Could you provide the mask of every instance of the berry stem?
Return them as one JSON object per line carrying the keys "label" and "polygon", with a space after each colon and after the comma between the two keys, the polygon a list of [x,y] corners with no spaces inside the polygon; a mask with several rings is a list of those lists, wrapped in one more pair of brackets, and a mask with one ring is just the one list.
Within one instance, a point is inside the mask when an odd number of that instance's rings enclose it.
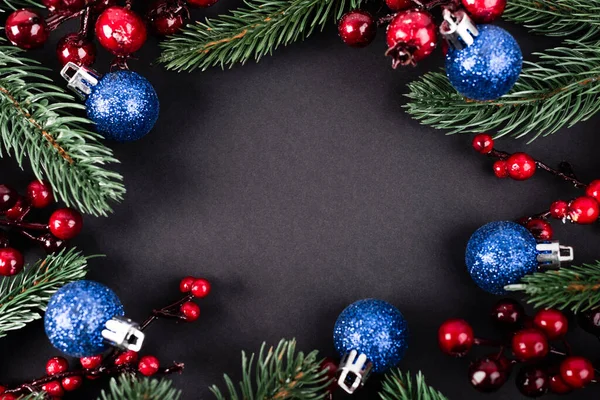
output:
{"label": "berry stem", "polygon": [[84,9],[74,12],[67,11],[65,12],[57,12],[49,15],[46,19],[46,23],[49,30],[52,31],[56,30],[61,24],[69,20],[77,17],[83,14],[86,9],[90,8],[87,5]]}
{"label": "berry stem", "polygon": [[178,313],[179,311],[179,306],[187,301],[191,301],[194,297],[191,293],[184,296],[184,297],[177,301],[160,309],[154,309],[151,314],[140,326],[139,330],[144,330],[156,320],[162,317],[170,319],[176,319],[184,321],[186,320],[185,317]]}
{"label": "berry stem", "polygon": [[35,230],[47,232],[49,230],[49,226],[47,224],[35,223],[28,223],[21,220],[14,220],[0,219],[0,225],[11,227],[15,227],[24,230]]}
{"label": "berry stem", "polygon": [[501,342],[501,341],[489,339],[479,338],[474,338],[473,343],[476,345],[478,345],[490,347],[498,347],[503,348],[505,344]]}
{"label": "berry stem", "polygon": [[79,33],[82,37],[89,37],[91,31],[90,29],[91,9],[90,7],[86,7],[83,12],[81,16],[81,24],[80,28]]}

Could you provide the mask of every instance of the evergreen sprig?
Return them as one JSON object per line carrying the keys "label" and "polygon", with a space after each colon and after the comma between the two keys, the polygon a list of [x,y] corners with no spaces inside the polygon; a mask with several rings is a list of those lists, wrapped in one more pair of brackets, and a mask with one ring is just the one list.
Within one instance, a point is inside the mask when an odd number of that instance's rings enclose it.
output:
{"label": "evergreen sprig", "polygon": [[416,376],[412,377],[409,373],[403,373],[396,369],[386,374],[382,384],[382,390],[378,396],[383,400],[447,400],[447,398],[439,392],[426,384],[425,379],[421,372],[418,372]]}
{"label": "evergreen sprig", "polygon": [[75,249],[63,250],[56,254],[49,255],[44,259],[27,268],[14,277],[7,277],[0,279],[0,337],[6,336],[8,331],[19,329],[30,322],[41,318],[41,312],[44,311],[51,296],[58,289],[67,283],[84,278],[87,272],[87,260],[91,257],[85,257]]}
{"label": "evergreen sprig", "polygon": [[257,357],[254,353],[249,357],[242,351],[242,380],[237,387],[228,375],[224,375],[227,392],[226,396],[215,384],[210,389],[218,400],[282,400],[286,399],[305,400],[315,400],[328,398],[325,389],[330,384],[327,371],[320,368],[320,361],[317,357],[318,352],[314,351],[306,355],[301,352],[296,352],[296,340],[281,340],[276,348],[268,347],[263,342]]}
{"label": "evergreen sprig", "polygon": [[322,30],[328,21],[340,18],[343,12],[360,6],[362,0],[245,0],[245,6],[226,15],[189,25],[179,34],[171,37],[160,44],[164,51],[159,60],[169,69],[181,71],[204,70],[213,66],[230,67],[237,63],[244,63],[250,59],[260,60],[264,55],[270,54],[277,48],[307,37],[316,30]]}
{"label": "evergreen sprig", "polygon": [[600,260],[593,264],[584,264],[580,266],[563,267],[555,271],[540,272],[524,277],[521,284],[508,285],[506,290],[523,291],[527,297],[529,303],[533,303],[537,307],[556,308],[563,309],[568,308],[575,312],[580,312],[600,306]]}
{"label": "evergreen sprig", "polygon": [[181,395],[180,391],[172,387],[172,381],[164,379],[161,380],[146,378],[138,378],[130,374],[123,374],[117,379],[111,378],[108,392],[103,390],[98,400],[175,400],[179,399]]}
{"label": "evergreen sprig", "polygon": [[12,46],[0,45],[0,157],[7,155],[13,156],[22,168],[26,159],[37,179],[46,179],[51,185],[55,196],[69,206],[73,206],[83,212],[98,215],[107,215],[111,210],[110,202],[121,200],[125,191],[120,175],[106,169],[106,165],[119,162],[112,156],[112,151],[100,142],[101,136],[88,129],[90,120],[77,116],[85,107],[75,100],[61,88],[52,84],[52,80],[44,75],[48,70],[35,61],[23,57],[22,51]]}
{"label": "evergreen sprig", "polygon": [[448,129],[450,134],[456,133],[497,131],[497,136],[511,135],[518,138],[533,133],[533,139],[553,133],[565,126],[569,127],[578,122],[587,120],[600,110],[600,44],[587,45],[581,42],[568,41],[569,47],[560,47],[544,53],[535,53],[540,59],[539,63],[525,62],[525,66],[519,79],[510,93],[496,100],[490,101],[475,101],[464,98],[453,88],[445,75],[441,73],[427,73],[418,80],[409,84],[407,112],[423,123],[439,129]]}

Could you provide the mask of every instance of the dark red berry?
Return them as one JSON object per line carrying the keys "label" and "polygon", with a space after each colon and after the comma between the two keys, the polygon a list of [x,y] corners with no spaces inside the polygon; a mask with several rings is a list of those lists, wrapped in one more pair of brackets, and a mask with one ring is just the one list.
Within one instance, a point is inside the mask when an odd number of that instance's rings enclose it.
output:
{"label": "dark red berry", "polygon": [[377,29],[377,25],[373,16],[368,12],[361,10],[352,10],[343,15],[338,24],[338,32],[343,42],[348,46],[360,48],[369,45],[375,38]]}
{"label": "dark red berry", "polygon": [[474,20],[479,23],[489,23],[501,16],[506,6],[507,0],[462,0],[462,4]]}
{"label": "dark red berry", "polygon": [[326,376],[331,382],[331,383],[326,390],[331,393],[338,387],[337,381],[336,380],[338,368],[338,364],[334,360],[330,358],[326,358],[321,362],[320,367],[321,371],[326,371]]}
{"label": "dark red berry", "polygon": [[525,226],[532,234],[536,239],[544,241],[551,240],[553,236],[553,230],[551,225],[548,221],[541,219],[537,218],[533,218],[526,223]]}
{"label": "dark red berry", "polygon": [[48,28],[42,16],[36,12],[28,9],[21,9],[15,11],[7,18],[5,27],[6,35],[10,42],[14,45],[24,49],[33,49],[41,46],[47,41],[49,34]]}
{"label": "dark red berry", "polygon": [[588,359],[583,357],[571,356],[563,360],[560,367],[560,375],[563,381],[572,388],[578,389],[583,387],[590,383],[595,377],[595,373],[593,364]]}
{"label": "dark red berry", "polygon": [[96,36],[102,46],[115,55],[120,56],[127,56],[139,50],[145,42],[147,37],[146,27],[143,20],[133,11],[122,7],[115,6],[105,9],[97,19],[95,27]]}
{"label": "dark red berry", "polygon": [[156,357],[148,355],[142,357],[139,362],[138,366],[138,370],[142,375],[147,376],[151,376],[158,372],[160,366],[159,361]]}
{"label": "dark red berry", "polygon": [[495,176],[502,179],[502,178],[506,178],[510,175],[508,175],[507,164],[506,162],[502,160],[497,160],[499,161],[495,161],[493,165],[493,169]]}
{"label": "dark red berry", "polygon": [[66,377],[62,379],[61,383],[65,391],[73,391],[77,389],[81,386],[83,382],[83,378],[80,376],[69,376],[71,377]]}
{"label": "dark red berry", "polygon": [[42,390],[52,396],[61,397],[64,395],[64,390],[60,382],[58,381],[52,381],[42,385]]}
{"label": "dark red berry", "polygon": [[600,202],[600,180],[595,180],[590,183],[586,189],[586,195],[595,199],[596,201]]}
{"label": "dark red berry", "polygon": [[596,336],[600,336],[600,309],[596,308],[598,309],[594,309],[578,313],[577,316],[577,320],[580,327],[587,332],[591,334]]}
{"label": "dark red berry", "polygon": [[65,248],[67,244],[67,242],[61,239],[57,238],[50,233],[46,233],[38,239],[41,246],[45,251],[45,252],[49,254],[57,252]]}
{"label": "dark red berry", "polygon": [[522,181],[531,178],[534,174],[536,169],[536,165],[535,161],[532,157],[525,153],[513,153],[506,161],[506,163],[508,174],[512,179]]}
{"label": "dark red berry", "polygon": [[86,5],[86,0],[61,0],[62,4],[61,10],[62,9],[64,9],[73,12],[79,11],[83,9]]}
{"label": "dark red berry", "polygon": [[474,137],[472,144],[475,151],[482,154],[489,154],[493,150],[494,144],[494,140],[490,135],[486,134],[479,134]]}
{"label": "dark red berry", "polygon": [[68,362],[65,358],[61,357],[54,357],[49,359],[46,365],[46,373],[49,375],[55,375],[67,371],[69,366]]}
{"label": "dark red berry", "polygon": [[28,185],[27,190],[27,196],[29,203],[32,207],[37,208],[44,208],[50,205],[54,201],[54,197],[52,193],[52,188],[47,182],[33,181]]}
{"label": "dark red berry", "polygon": [[173,1],[171,0],[155,0],[147,12],[146,17],[156,33],[160,35],[171,35],[178,32],[185,24],[189,18],[189,12],[184,2],[180,0]]}
{"label": "dark red berry", "polygon": [[71,33],[63,37],[57,44],[57,58],[62,65],[65,65],[70,62],[74,63],[81,66],[90,66],[94,64],[96,57],[96,48],[93,42],[82,36],[76,33]]}
{"label": "dark red berry", "polygon": [[28,208],[28,205],[26,201],[23,197],[19,197],[19,198],[14,206],[9,209],[5,212],[5,216],[9,219],[14,220],[21,220],[25,214]]}
{"label": "dark red berry", "polygon": [[0,275],[5,276],[12,276],[18,274],[22,270],[24,265],[24,261],[22,256],[20,252],[13,248],[8,247],[0,249]]}
{"label": "dark red berry", "polygon": [[202,298],[206,297],[210,293],[211,287],[210,283],[205,279],[199,279],[195,280],[191,287],[191,292],[195,297]]}
{"label": "dark red berry", "polygon": [[92,11],[93,9],[94,13],[99,14],[103,12],[107,8],[117,4],[117,0],[96,0],[92,6]]}
{"label": "dark red berry", "polygon": [[62,0],[42,0],[42,4],[50,11],[54,11],[61,8],[62,4]]}
{"label": "dark red berry", "polygon": [[506,381],[508,377],[507,371],[505,369],[498,360],[488,357],[476,360],[470,364],[468,372],[469,379],[472,386],[479,391],[484,392],[493,392],[499,389]]}
{"label": "dark red berry", "polygon": [[565,315],[558,310],[555,309],[539,310],[534,317],[533,322],[536,327],[541,331],[544,332],[548,339],[553,340],[559,339],[565,336],[568,330],[568,321]]}
{"label": "dark red berry", "polygon": [[550,380],[547,373],[543,370],[534,366],[529,366],[521,368],[516,378],[516,383],[517,387],[522,394],[528,397],[539,397],[545,394],[548,390]]}
{"label": "dark red berry", "polygon": [[514,300],[509,298],[505,298],[497,302],[492,309],[491,314],[492,320],[500,326],[512,329],[517,329],[521,324],[525,315],[525,311],[521,304]]}
{"label": "dark red berry", "polygon": [[191,291],[191,288],[196,279],[195,277],[190,276],[186,276],[180,281],[180,285],[179,287],[181,292],[183,293],[187,293]]}
{"label": "dark red berry", "polygon": [[4,394],[0,394],[0,400],[15,400],[18,398],[15,395],[8,393]]}
{"label": "dark red berry", "polygon": [[550,211],[552,217],[556,219],[563,219],[567,217],[568,210],[569,206],[567,202],[562,200],[557,200],[551,204]]}
{"label": "dark red berry", "polygon": [[413,7],[414,4],[412,0],[385,0],[385,2],[389,9],[393,11],[399,11],[406,10],[412,7]]}
{"label": "dark red berry", "polygon": [[579,224],[589,224],[593,223],[597,220],[600,211],[598,203],[594,198],[586,196],[582,196],[577,198],[570,203],[568,207],[568,215],[571,220],[572,221]]}
{"label": "dark red berry", "polygon": [[470,350],[473,344],[474,338],[472,327],[465,321],[461,319],[451,319],[444,322],[440,327],[438,331],[438,342],[442,351],[447,354],[460,357],[466,355]]}
{"label": "dark red berry", "polygon": [[549,348],[547,338],[540,330],[530,328],[519,331],[513,336],[512,343],[512,348],[513,352],[517,358],[523,361],[529,361],[543,358],[548,354]]}
{"label": "dark red berry", "polygon": [[57,209],[50,217],[49,224],[50,232],[59,239],[68,240],[77,236],[81,231],[83,227],[83,220],[81,214],[76,210],[68,208]]}
{"label": "dark red berry", "polygon": [[0,185],[0,213],[10,209],[16,204],[20,197],[16,191],[10,187],[6,185]]}
{"label": "dark red berry", "polygon": [[199,7],[204,8],[209,7],[215,4],[219,0],[187,0],[188,4],[194,7]]}
{"label": "dark red berry", "polygon": [[137,361],[138,357],[138,353],[130,350],[129,350],[120,354],[116,357],[115,362],[114,360],[115,365],[120,365],[131,364]]}
{"label": "dark red berry", "polygon": [[102,362],[102,355],[95,355],[93,356],[83,357],[79,359],[81,364],[83,368],[88,369],[94,369],[100,366]]}
{"label": "dark red berry", "polygon": [[386,34],[386,39],[388,48],[385,54],[392,57],[392,65],[395,69],[398,65],[411,65],[425,58],[432,53],[436,46],[437,40],[437,28],[431,16],[428,12],[423,10],[414,9],[397,13],[388,26]]}
{"label": "dark red berry", "polygon": [[190,301],[183,303],[180,308],[181,313],[183,314],[188,322],[192,322],[197,320],[199,318],[200,314],[200,307],[195,303],[191,301]]}
{"label": "dark red berry", "polygon": [[562,379],[559,372],[550,376],[549,385],[549,389],[552,393],[559,394],[566,394],[572,391],[572,388],[565,383]]}

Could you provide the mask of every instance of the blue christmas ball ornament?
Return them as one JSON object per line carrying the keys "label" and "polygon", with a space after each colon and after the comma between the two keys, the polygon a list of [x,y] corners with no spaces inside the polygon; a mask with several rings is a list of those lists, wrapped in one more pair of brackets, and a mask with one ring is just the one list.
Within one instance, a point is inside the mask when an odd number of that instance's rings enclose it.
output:
{"label": "blue christmas ball ornament", "polygon": [[470,99],[482,101],[495,99],[509,92],[519,77],[522,67],[522,53],[516,40],[505,30],[494,25],[477,25],[478,35],[473,37],[473,43],[460,49],[450,45],[446,55],[445,62],[446,73],[453,87],[462,95]]}
{"label": "blue christmas ball ornament", "polygon": [[372,363],[372,371],[378,373],[383,373],[399,364],[407,348],[408,327],[405,319],[400,311],[392,305],[384,301],[375,299],[364,299],[349,305],[339,316],[335,324],[333,338],[336,349],[342,359],[354,350],[359,355],[364,354],[368,362]]}
{"label": "blue christmas ball ornament", "polygon": [[44,317],[44,323],[46,334],[54,347],[72,357],[80,357],[96,355],[102,353],[106,348],[102,334],[107,322],[115,317],[122,317],[125,311],[119,299],[111,289],[97,282],[83,280],[70,283],[59,289],[51,298]]}
{"label": "blue christmas ball ornament", "polygon": [[535,272],[539,267],[537,241],[526,228],[516,223],[507,221],[490,222],[478,229],[471,237],[467,245],[465,258],[468,271],[476,284],[485,291],[495,294],[506,294],[504,286],[519,282],[525,275]]}
{"label": "blue christmas ball ornament", "polygon": [[110,139],[122,142],[134,141],[143,137],[152,129],[158,118],[160,107],[158,97],[153,87],[148,80],[135,72],[122,70],[104,75],[91,90],[86,102],[88,116],[96,125],[98,132]]}

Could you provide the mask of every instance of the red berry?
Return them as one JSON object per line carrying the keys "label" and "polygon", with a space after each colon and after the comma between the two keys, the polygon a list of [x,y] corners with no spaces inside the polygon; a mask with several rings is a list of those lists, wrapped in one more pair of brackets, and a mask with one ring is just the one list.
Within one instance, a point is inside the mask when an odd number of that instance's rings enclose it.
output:
{"label": "red berry", "polygon": [[559,200],[552,203],[550,209],[551,216],[556,219],[562,219],[566,218],[568,210],[568,206],[569,206],[567,202],[562,200]]}
{"label": "red berry", "polygon": [[514,153],[506,160],[507,172],[510,177],[515,180],[526,180],[530,178],[534,175],[536,169],[536,165],[535,161],[532,157],[525,153]]}
{"label": "red berry", "polygon": [[80,362],[83,368],[88,369],[94,369],[100,366],[102,362],[102,355],[95,355],[93,356],[83,357],[79,359]]}
{"label": "red berry", "polygon": [[61,8],[62,4],[62,0],[42,0],[42,4],[50,11],[54,11]]}
{"label": "red berry", "polygon": [[502,160],[494,161],[493,168],[495,176],[502,179],[508,177],[507,163],[506,162]]}
{"label": "red berry", "polygon": [[548,339],[555,340],[564,337],[568,330],[568,321],[565,315],[558,310],[555,309],[539,310],[533,320],[534,325],[541,331],[545,333]]}
{"label": "red berry", "polygon": [[153,356],[148,355],[142,357],[139,362],[138,366],[138,370],[142,375],[147,376],[151,376],[158,372],[160,364],[158,359]]}
{"label": "red berry", "polygon": [[492,309],[491,313],[491,317],[494,322],[501,326],[513,329],[519,327],[525,315],[525,311],[521,304],[514,300],[507,298],[508,299],[503,299],[497,302]]}
{"label": "red berry", "polygon": [[324,358],[320,365],[320,371],[326,371],[326,376],[332,383],[325,389],[329,392],[332,393],[338,386],[336,379],[338,369],[338,365],[333,359],[329,358]]}
{"label": "red berry", "polygon": [[97,0],[93,3],[92,8],[92,10],[97,14],[99,14],[109,7],[115,5],[117,2],[117,0]]}
{"label": "red berry", "polygon": [[73,376],[69,377],[64,377],[61,383],[63,387],[66,391],[73,391],[77,389],[81,386],[83,382],[83,378],[80,376]]}
{"label": "red berry", "polygon": [[481,359],[476,360],[470,364],[468,374],[471,385],[477,390],[483,392],[493,392],[499,389],[506,381],[508,377],[507,372],[500,361],[490,357],[486,357]]}
{"label": "red berry", "polygon": [[14,206],[18,201],[20,197],[16,191],[10,187],[5,185],[0,185],[0,212],[8,210]]}
{"label": "red berry", "polygon": [[50,232],[59,239],[68,240],[77,236],[81,231],[83,227],[83,220],[81,214],[76,210],[68,208],[57,209],[50,217],[49,224]]}
{"label": "red berry", "polygon": [[188,4],[195,7],[203,7],[201,8],[209,7],[215,4],[218,0],[187,0]]}
{"label": "red berry", "polygon": [[370,13],[362,10],[352,10],[343,15],[338,24],[338,32],[343,42],[349,46],[359,48],[369,45],[374,39],[376,35],[377,27],[376,21]]}
{"label": "red berry", "polygon": [[586,195],[595,199],[596,201],[600,202],[600,180],[595,180],[590,183],[586,189]]}
{"label": "red berry", "polygon": [[96,48],[92,41],[76,33],[71,33],[63,37],[57,44],[57,58],[62,65],[66,65],[69,61],[81,66],[90,66],[94,64],[96,56]]}
{"label": "red berry", "polygon": [[33,49],[41,46],[47,41],[49,34],[48,28],[42,16],[32,10],[26,9],[15,10],[7,19],[5,27],[6,35],[11,43],[23,49]]}
{"label": "red berry", "polygon": [[581,196],[572,201],[569,205],[568,210],[568,215],[571,220],[572,221],[579,224],[589,224],[594,223],[597,219],[600,212],[598,202],[594,198],[586,196]]}
{"label": "red berry", "polygon": [[59,381],[52,381],[46,383],[42,385],[42,390],[52,396],[62,397],[64,394],[64,390]]}
{"label": "red berry", "polygon": [[115,365],[118,365],[131,364],[137,361],[138,357],[138,353],[130,350],[129,350],[122,353],[117,356],[114,362]]}
{"label": "red berry", "polygon": [[22,256],[20,252],[13,248],[8,247],[0,249],[0,275],[5,276],[12,276],[18,274],[22,270],[24,265],[24,261]]}
{"label": "red berry", "polygon": [[400,11],[405,10],[411,8],[414,4],[412,0],[385,0],[385,2],[389,9],[393,11]]}
{"label": "red berry", "polygon": [[398,65],[404,65],[413,64],[425,58],[432,53],[436,46],[437,40],[437,28],[431,16],[428,12],[421,10],[408,10],[397,14],[388,26],[386,34],[388,49],[385,54],[392,57],[392,65],[395,69]]}
{"label": "red berry", "polygon": [[210,283],[207,280],[203,279],[196,279],[192,285],[190,290],[194,297],[202,298],[206,297],[210,293],[211,287]]}
{"label": "red berry", "polygon": [[19,197],[19,198],[14,206],[9,209],[5,212],[5,216],[9,219],[15,220],[19,220],[22,219],[28,206],[28,205],[24,198],[23,197]]}
{"label": "red berry", "polygon": [[525,226],[533,235],[536,239],[544,241],[547,240],[551,240],[553,236],[553,231],[552,227],[548,221],[539,218],[535,218],[528,221]]}
{"label": "red berry", "polygon": [[195,277],[190,276],[186,276],[180,281],[180,285],[179,287],[181,292],[183,293],[187,293],[191,291],[191,288],[196,279]]}
{"label": "red berry", "polygon": [[534,366],[529,366],[522,368],[516,378],[516,383],[517,387],[522,394],[528,397],[539,397],[545,394],[548,389],[550,380],[546,372],[543,370]]}
{"label": "red berry", "polygon": [[178,32],[189,19],[189,12],[184,3],[180,0],[175,1],[167,0],[155,0],[147,12],[146,17],[154,29],[155,32],[160,35],[171,35]]}
{"label": "red berry", "polygon": [[59,251],[66,247],[67,243],[66,241],[57,238],[50,233],[46,233],[38,239],[41,246],[48,254],[54,253]]}
{"label": "red berry", "polygon": [[61,9],[70,10],[68,11],[75,12],[81,10],[86,6],[86,0],[61,0],[62,4],[62,5]]}
{"label": "red berry", "polygon": [[7,388],[1,385],[0,386],[0,394],[4,393],[5,392]]}
{"label": "red berry", "polygon": [[0,400],[15,400],[18,398],[15,395],[8,393],[4,394],[1,394],[0,396]]}
{"label": "red berry", "polygon": [[577,321],[580,327],[585,331],[595,336],[600,337],[600,308],[596,308],[581,312],[577,313]]}
{"label": "red berry", "polygon": [[517,358],[523,361],[527,361],[542,358],[546,356],[549,350],[548,342],[546,336],[539,330],[530,328],[519,331],[513,336],[512,343],[512,348],[513,352]]}
{"label": "red berry", "polygon": [[183,303],[180,308],[180,309],[182,313],[185,317],[188,322],[192,322],[197,320],[199,318],[200,312],[200,307],[195,303],[191,301],[190,301]]}
{"label": "red berry", "polygon": [[559,394],[566,394],[572,391],[572,388],[565,383],[562,379],[560,375],[560,373],[552,375],[551,376],[549,382],[549,389],[552,393]]}
{"label": "red berry", "polygon": [[444,322],[440,327],[438,331],[438,342],[441,349],[444,353],[454,356],[463,356],[467,354],[473,345],[474,337],[472,327],[465,321],[461,319],[451,319]]}
{"label": "red berry", "polygon": [[578,389],[583,387],[592,381],[595,377],[595,373],[593,364],[587,358],[575,356],[571,356],[563,360],[560,367],[560,375],[563,381],[572,388]]}
{"label": "red berry", "polygon": [[501,16],[506,6],[507,0],[462,0],[462,4],[475,21],[479,23],[488,23],[496,19]]}
{"label": "red berry", "polygon": [[41,181],[33,181],[28,185],[27,190],[27,196],[28,200],[32,207],[37,208],[44,208],[50,205],[54,201],[54,197],[52,193],[52,189],[49,183]]}
{"label": "red berry", "polygon": [[115,55],[120,56],[127,56],[140,49],[146,40],[147,36],[146,28],[143,20],[134,12],[122,7],[114,6],[108,8],[98,17],[95,27],[96,36],[102,46]]}
{"label": "red berry", "polygon": [[65,358],[61,357],[54,357],[49,359],[46,365],[46,373],[49,375],[55,375],[67,371],[69,366],[68,362]]}
{"label": "red berry", "polygon": [[490,135],[486,134],[479,134],[474,137],[472,144],[475,151],[482,154],[489,154],[493,150],[494,144],[494,140]]}

